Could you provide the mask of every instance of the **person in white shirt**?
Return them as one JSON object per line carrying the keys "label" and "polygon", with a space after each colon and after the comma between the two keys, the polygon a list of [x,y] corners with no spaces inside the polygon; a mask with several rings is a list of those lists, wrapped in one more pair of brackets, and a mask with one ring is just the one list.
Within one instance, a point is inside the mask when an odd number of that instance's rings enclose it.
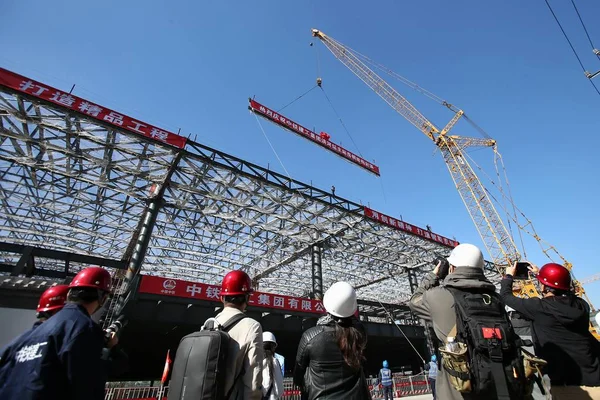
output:
{"label": "person in white shirt", "polygon": [[276,339],[273,333],[266,331],[268,332],[263,332],[263,337],[264,357],[262,365],[263,383],[263,399],[270,400],[277,400],[281,398],[284,392],[283,383],[283,377],[281,367],[278,360],[274,357],[277,344]]}

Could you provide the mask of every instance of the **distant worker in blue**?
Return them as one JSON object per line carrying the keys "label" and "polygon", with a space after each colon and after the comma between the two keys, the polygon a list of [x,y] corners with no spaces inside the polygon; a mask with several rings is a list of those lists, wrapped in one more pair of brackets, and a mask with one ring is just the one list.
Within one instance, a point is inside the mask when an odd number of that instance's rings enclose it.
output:
{"label": "distant worker in blue", "polygon": [[379,372],[379,381],[382,386],[383,394],[383,400],[393,400],[393,386],[392,373],[389,368],[389,364],[387,360],[384,360],[382,364],[383,368]]}
{"label": "distant worker in blue", "polygon": [[436,398],[435,390],[436,384],[437,375],[438,371],[437,357],[435,354],[431,356],[431,361],[427,364],[425,368],[428,372],[428,378],[432,393],[433,397],[433,400],[437,399]]}
{"label": "distant worker in blue", "polygon": [[119,341],[113,334],[106,344],[102,329],[90,318],[103,305],[109,294],[111,279],[109,272],[99,267],[90,267],[79,272],[69,286],[66,306],[42,324],[23,335],[12,343],[1,353],[5,356],[0,360],[0,399],[5,400],[104,400],[106,377],[108,369],[106,361],[102,359],[102,350],[104,346],[111,348]]}

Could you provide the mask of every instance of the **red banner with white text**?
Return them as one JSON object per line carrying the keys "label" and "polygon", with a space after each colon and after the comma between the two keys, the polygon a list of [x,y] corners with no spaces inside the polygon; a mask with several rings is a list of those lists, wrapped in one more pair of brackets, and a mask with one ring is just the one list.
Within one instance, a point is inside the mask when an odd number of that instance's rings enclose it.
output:
{"label": "red banner with white text", "polygon": [[[139,293],[144,293],[178,297],[201,300],[220,301],[220,287],[216,285],[211,285],[207,284],[153,276],[143,275],[139,289]],[[277,310],[321,314],[325,313],[322,302],[318,300],[260,292],[254,292],[250,297],[249,306],[263,307]]]}
{"label": "red banner with white text", "polygon": [[354,164],[380,177],[379,167],[349,151],[333,142],[329,140],[329,135],[325,134],[324,132],[320,135],[287,118],[250,98],[249,109],[264,118],[313,142]]}
{"label": "red banner with white text", "polygon": [[66,92],[61,91],[52,87],[17,74],[0,67],[0,85],[37,98],[43,100],[53,103],[97,120],[103,123],[111,125],[118,129],[123,129],[178,148],[184,148],[187,139],[174,133],[160,129],[152,125],[140,121],[83,99]]}
{"label": "red banner with white text", "polygon": [[400,230],[449,247],[455,247],[460,243],[458,242],[434,233],[427,229],[423,229],[411,224],[399,220],[366,207],[364,207],[364,215],[369,218],[396,229]]}

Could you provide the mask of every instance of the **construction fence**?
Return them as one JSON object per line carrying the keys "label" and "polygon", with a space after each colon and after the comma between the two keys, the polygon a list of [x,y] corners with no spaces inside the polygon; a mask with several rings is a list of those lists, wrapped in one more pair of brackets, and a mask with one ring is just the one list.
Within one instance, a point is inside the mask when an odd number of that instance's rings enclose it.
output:
{"label": "construction fence", "polygon": [[[407,376],[400,374],[394,374],[392,379],[393,381],[393,394],[395,398],[432,393],[428,378],[424,373],[419,373],[421,374]],[[376,378],[372,379],[368,379],[370,393],[373,400],[383,399],[383,389]]]}
{"label": "construction fence", "polygon": [[[123,387],[115,387],[114,383],[106,389],[105,400],[168,400],[168,386],[124,386],[128,383],[122,383]],[[430,393],[432,392],[426,375],[422,374],[407,376],[396,374],[393,376],[394,398]],[[281,400],[301,400],[301,393],[298,387],[294,386],[291,378],[284,378],[284,392]],[[368,379],[369,389],[373,400],[383,399],[383,391],[377,379]]]}

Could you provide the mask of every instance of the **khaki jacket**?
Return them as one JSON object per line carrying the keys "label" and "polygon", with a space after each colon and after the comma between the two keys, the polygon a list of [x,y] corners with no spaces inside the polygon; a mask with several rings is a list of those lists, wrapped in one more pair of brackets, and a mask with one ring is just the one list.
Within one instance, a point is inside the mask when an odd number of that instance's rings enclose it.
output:
{"label": "khaki jacket", "polygon": [[[420,318],[432,322],[435,333],[440,343],[445,343],[448,334],[456,323],[456,313],[454,309],[454,298],[446,286],[454,287],[459,289],[470,288],[484,288],[494,290],[494,285],[488,281],[481,269],[461,267],[456,269],[454,273],[448,275],[441,286],[439,280],[435,274],[429,273],[425,276],[409,302],[410,309]],[[444,367],[438,369],[436,384],[436,398],[447,400],[460,400],[464,399],[477,400],[488,400],[475,396],[463,395],[452,388]]]}
{"label": "khaki jacket", "polygon": [[[260,400],[262,397],[262,361],[264,357],[263,353],[262,330],[260,323],[250,318],[245,318],[239,322],[232,328],[228,332],[232,340],[230,345],[227,363],[228,367],[226,372],[225,393],[228,393],[234,384],[235,379],[243,370],[243,374],[238,379],[230,397],[231,400]],[[230,307],[225,307],[224,310],[215,317],[220,324],[224,324],[235,315],[242,312],[238,309]]]}

